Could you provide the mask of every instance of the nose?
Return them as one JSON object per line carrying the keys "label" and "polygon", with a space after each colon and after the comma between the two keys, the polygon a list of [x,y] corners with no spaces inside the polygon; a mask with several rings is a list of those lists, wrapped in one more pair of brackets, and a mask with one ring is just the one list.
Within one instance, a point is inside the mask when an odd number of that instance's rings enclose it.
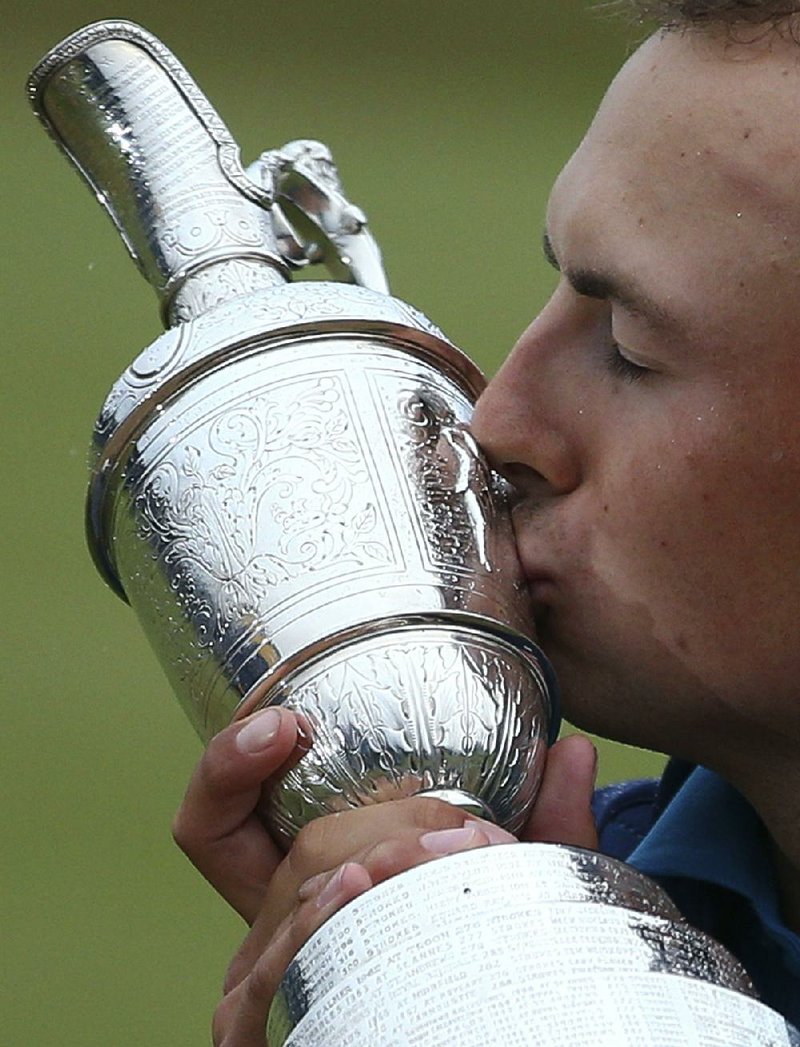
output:
{"label": "nose", "polygon": [[478,400],[471,425],[472,432],[493,466],[526,496],[544,497],[568,494],[581,483],[581,468],[578,438],[574,430],[575,400],[580,391],[575,389],[576,374],[571,382],[568,355],[559,350],[568,333],[553,320],[558,305],[552,301],[522,335],[504,364]]}

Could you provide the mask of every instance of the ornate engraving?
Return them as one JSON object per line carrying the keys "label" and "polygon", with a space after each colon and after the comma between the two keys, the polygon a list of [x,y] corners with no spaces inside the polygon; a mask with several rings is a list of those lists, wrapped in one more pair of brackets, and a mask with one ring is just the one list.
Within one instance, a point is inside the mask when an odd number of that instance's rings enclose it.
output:
{"label": "ornate engraving", "polygon": [[[159,295],[164,317],[169,317],[171,296],[195,270],[241,256],[252,266],[258,259],[275,282],[288,272],[278,253],[268,208],[272,198],[268,188],[255,186],[246,176],[238,161],[238,150],[228,131],[184,69],[160,42],[132,23],[110,22],[87,27],[56,49],[57,61],[49,55],[32,76],[34,105],[39,116],[75,163],[114,222],[135,262]],[[185,298],[178,313],[186,318],[191,299]],[[197,298],[202,305],[209,296]]]}
{"label": "ornate engraving", "polygon": [[523,669],[519,656],[476,631],[430,627],[405,635],[397,634],[363,641],[327,658],[275,689],[270,704],[285,704],[301,712],[308,722],[315,745],[272,794],[269,818],[289,837],[304,823],[320,814],[439,788],[462,790],[487,802],[501,823],[517,827],[537,787],[545,750],[540,741],[548,731],[539,677]]}
{"label": "ornate engraving", "polygon": [[[165,332],[139,355],[111,389],[98,418],[93,441],[94,452],[99,456],[116,431],[123,425],[133,410],[155,394],[161,386],[184,370],[212,358],[230,346],[235,331],[237,345],[305,322],[321,329],[329,325],[379,324],[407,326],[431,336],[458,355],[441,331],[417,310],[396,299],[359,287],[323,282],[308,282],[264,290],[227,302],[196,317],[190,325]],[[475,371],[464,357],[465,373]]]}
{"label": "ornate engraving", "polygon": [[[482,519],[484,475],[462,422],[470,415],[469,399],[434,364],[368,338],[319,336],[284,344],[253,346],[248,354],[220,357],[220,364],[185,382],[179,334],[173,334],[141,356],[129,373],[129,381],[146,389],[154,372],[173,375],[174,397],[150,408],[124,470],[103,477],[111,516],[101,524],[112,536],[110,574],[118,577],[203,738],[226,725],[241,700],[269,673],[311,643],[326,644],[341,629],[396,615],[447,610],[483,615],[525,631],[527,620],[499,551],[502,538],[517,563],[510,533],[488,508]],[[481,527],[498,526],[498,535],[488,538]]]}
{"label": "ornate engraving", "polygon": [[230,626],[252,616],[262,616],[299,588],[289,584],[304,578],[308,587],[324,569],[388,565],[394,562],[384,525],[373,501],[363,501],[363,488],[370,481],[338,379],[327,376],[284,382],[234,408],[217,409],[192,436],[142,475],[134,504],[139,539],[149,544],[176,592],[184,612],[195,624],[199,645],[228,644]]}
{"label": "ornate engraving", "polygon": [[[281,254],[294,266],[323,262],[333,277],[388,294],[388,286],[379,247],[367,227],[367,215],[345,197],[337,169],[329,148],[317,140],[302,139],[290,142],[279,149],[266,151],[247,170],[255,182],[263,180],[276,187],[276,202],[273,208],[275,231]],[[297,218],[302,220],[297,228]]]}
{"label": "ornate engraving", "polygon": [[222,304],[233,297],[272,287],[280,277],[261,261],[251,261],[241,258],[233,258],[216,264],[212,267],[190,275],[182,286],[175,290],[169,306],[169,320],[170,326],[184,323]]}
{"label": "ornate engraving", "polygon": [[89,49],[112,39],[126,40],[136,45],[153,58],[159,67],[166,71],[188,102],[217,146],[220,165],[229,181],[246,197],[265,209],[273,204],[269,185],[254,184],[246,175],[241,165],[238,146],[227,127],[186,69],[169,49],[157,38],[136,24],[126,20],[107,20],[85,27],[70,36],[45,56],[32,72],[28,82],[28,92],[32,107],[52,135],[52,129],[43,112],[41,94],[51,75],[61,66],[85,53]]}
{"label": "ornate engraving", "polygon": [[418,518],[418,535],[429,565],[448,568],[459,573],[493,573],[493,559],[488,545],[495,530],[499,504],[493,496],[495,487],[489,466],[466,426],[470,408],[465,402],[460,417],[454,409],[459,401],[452,394],[445,399],[441,385],[421,381],[412,388],[397,388],[397,376],[385,373],[375,379],[379,399],[385,403],[395,396],[394,411],[403,423],[394,437],[393,449],[398,461],[398,474],[406,486],[409,509]]}

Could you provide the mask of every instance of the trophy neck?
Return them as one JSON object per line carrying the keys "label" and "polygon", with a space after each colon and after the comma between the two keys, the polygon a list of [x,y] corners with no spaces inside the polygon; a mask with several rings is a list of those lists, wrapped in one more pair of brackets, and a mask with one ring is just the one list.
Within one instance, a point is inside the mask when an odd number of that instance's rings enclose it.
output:
{"label": "trophy neck", "polygon": [[173,281],[162,307],[165,326],[172,327],[192,320],[234,297],[283,286],[286,282],[283,269],[260,257],[248,257],[235,254],[231,256],[211,259]]}
{"label": "trophy neck", "polygon": [[271,219],[272,187],[252,183],[240,165],[238,149],[228,130],[180,63],[158,40],[130,22],[98,22],[76,33],[48,54],[32,73],[29,88],[36,113],[111,216],[137,266],[159,296],[166,326],[188,320],[232,297],[284,283],[288,272],[277,247]]}

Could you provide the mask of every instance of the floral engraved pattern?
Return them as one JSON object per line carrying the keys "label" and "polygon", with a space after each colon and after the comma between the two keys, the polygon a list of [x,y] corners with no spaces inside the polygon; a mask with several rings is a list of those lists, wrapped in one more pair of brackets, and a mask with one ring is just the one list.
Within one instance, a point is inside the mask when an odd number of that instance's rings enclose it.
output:
{"label": "floral engraved pattern", "polygon": [[250,338],[259,338],[300,322],[323,325],[340,322],[344,330],[350,322],[368,321],[408,325],[449,344],[442,332],[417,310],[398,300],[363,288],[328,282],[306,282],[264,290],[229,301],[197,316],[190,324],[166,332],[141,353],[115,384],[104,404],[95,429],[95,448],[100,453],[113,434],[137,406],[155,393],[162,384],[183,370],[220,351],[233,342],[241,343]]}
{"label": "floral engraved pattern", "polygon": [[297,598],[326,578],[395,563],[385,523],[378,511],[364,453],[355,434],[339,376],[329,375],[286,381],[233,406],[227,404],[186,439],[180,441],[142,479],[135,503],[139,538],[148,543],[196,632],[199,645],[227,650],[244,623],[262,622],[285,599]]}
{"label": "floral engraved pattern", "polygon": [[[161,230],[161,244],[164,249],[187,261],[219,248],[233,245],[263,251],[264,235],[259,223],[253,220],[249,213],[239,207],[239,215],[223,206],[216,213],[191,211],[187,222],[184,215],[178,213],[171,225]],[[215,193],[221,195],[216,185],[197,186],[197,192],[205,191],[207,197]]]}
{"label": "floral engraved pattern", "polygon": [[533,797],[544,757],[547,717],[541,684],[519,658],[477,633],[444,632],[435,629],[416,632],[412,638],[385,636],[327,659],[281,686],[271,701],[300,710],[310,724],[315,746],[281,782],[273,795],[271,814],[281,832],[292,835],[310,818],[348,806],[378,802],[433,788],[456,788],[480,798],[493,809],[501,824],[518,825]]}
{"label": "floral engraved pattern", "polygon": [[260,261],[229,259],[193,275],[179,288],[169,306],[170,324],[183,324],[199,316],[239,295],[244,295],[263,289],[269,291],[281,278],[276,270]]}

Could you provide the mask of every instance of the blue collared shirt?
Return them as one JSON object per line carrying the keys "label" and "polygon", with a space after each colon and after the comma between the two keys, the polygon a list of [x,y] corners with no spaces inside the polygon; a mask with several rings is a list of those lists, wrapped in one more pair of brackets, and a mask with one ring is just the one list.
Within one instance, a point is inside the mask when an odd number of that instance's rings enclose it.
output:
{"label": "blue collared shirt", "polygon": [[594,801],[602,851],[625,860],[663,885],[688,921],[714,937],[738,957],[750,975],[763,1001],[800,1027],[800,937],[783,923],[767,830],[750,804],[719,776],[707,769],[671,761],[660,783],[639,781],[598,790]]}

